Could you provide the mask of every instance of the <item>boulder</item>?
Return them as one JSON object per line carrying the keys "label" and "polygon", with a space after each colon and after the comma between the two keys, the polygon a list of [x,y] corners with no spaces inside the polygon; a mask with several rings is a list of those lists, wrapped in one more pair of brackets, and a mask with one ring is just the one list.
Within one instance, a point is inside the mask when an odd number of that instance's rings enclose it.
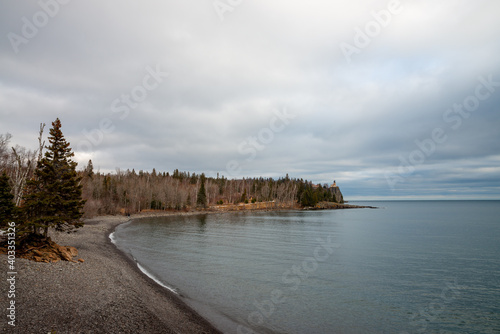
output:
{"label": "boulder", "polygon": [[70,247],[62,246],[57,245],[56,250],[56,254],[58,254],[59,255],[61,259],[71,262],[75,262],[73,259],[73,252],[71,251],[76,251],[76,253],[77,253],[76,249],[74,247]]}
{"label": "boulder", "polygon": [[69,246],[66,247],[67,249],[70,253],[72,257],[76,257],[78,255],[78,251],[75,247]]}

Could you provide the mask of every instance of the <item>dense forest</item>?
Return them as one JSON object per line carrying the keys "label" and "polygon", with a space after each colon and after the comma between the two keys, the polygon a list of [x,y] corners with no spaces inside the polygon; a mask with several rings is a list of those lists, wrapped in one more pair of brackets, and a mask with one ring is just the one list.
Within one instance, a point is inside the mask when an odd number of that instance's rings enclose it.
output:
{"label": "dense forest", "polygon": [[91,160],[89,164],[83,173],[83,197],[87,200],[85,210],[87,215],[111,214],[121,212],[132,213],[147,209],[158,210],[188,210],[194,208],[205,208],[217,205],[264,202],[274,202],[278,206],[284,206],[293,207],[295,203],[305,206],[314,206],[321,201],[337,202],[337,200],[327,185],[318,186],[304,180],[290,179],[288,175],[277,180],[270,178],[260,178],[228,179],[223,176],[207,177],[203,174],[175,171],[171,172],[148,172],[122,171],[118,170],[112,174],[93,173]]}
{"label": "dense forest", "polygon": [[[280,179],[262,178],[227,179],[223,176],[208,177],[204,175],[176,170],[172,172],[142,171],[129,170],[123,171],[118,169],[112,173],[94,172],[92,160],[86,166],[77,170],[77,174],[82,191],[82,197],[85,202],[83,209],[84,216],[89,217],[106,214],[128,214],[148,210],[181,210],[202,209],[223,205],[243,203],[271,202],[278,207],[293,207],[297,204],[303,206],[314,206],[320,201],[335,202],[343,202],[343,198],[337,198],[327,185],[314,185],[306,180],[289,178],[288,174]],[[0,134],[0,173],[8,184],[12,199],[16,207],[22,207],[28,194],[30,180],[36,178],[37,165],[43,157],[43,150],[47,148],[43,139],[44,124],[41,124],[38,139],[38,149],[33,151],[19,146],[10,146],[11,136],[7,134]]]}

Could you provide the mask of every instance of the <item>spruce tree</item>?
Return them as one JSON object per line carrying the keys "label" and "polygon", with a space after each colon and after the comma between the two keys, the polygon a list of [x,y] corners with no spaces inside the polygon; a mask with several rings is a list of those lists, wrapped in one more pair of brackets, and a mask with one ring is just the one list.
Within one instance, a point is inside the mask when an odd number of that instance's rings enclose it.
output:
{"label": "spruce tree", "polygon": [[200,179],[200,184],[201,182],[200,188],[198,192],[197,199],[197,206],[200,207],[206,208],[207,204],[207,201],[205,187],[205,176],[202,172]]}
{"label": "spruce tree", "polygon": [[60,119],[56,119],[52,124],[48,138],[50,145],[45,147],[47,150],[43,158],[39,160],[34,174],[34,178],[27,183],[27,193],[23,207],[32,233],[39,234],[43,233],[46,238],[49,228],[54,228],[59,231],[65,231],[70,232],[84,224],[80,219],[83,214],[82,210],[85,202],[81,199],[82,192],[81,179],[76,172],[77,163],[71,160],[74,154],[71,150],[70,145],[63,136]]}
{"label": "spruce tree", "polygon": [[9,178],[4,171],[0,178],[0,228],[5,227],[14,218],[16,209],[13,199],[14,197],[11,192],[11,188],[9,184]]}
{"label": "spruce tree", "polygon": [[85,174],[90,178],[92,178],[94,174],[93,169],[93,165],[92,160],[89,160],[87,166],[85,170]]}

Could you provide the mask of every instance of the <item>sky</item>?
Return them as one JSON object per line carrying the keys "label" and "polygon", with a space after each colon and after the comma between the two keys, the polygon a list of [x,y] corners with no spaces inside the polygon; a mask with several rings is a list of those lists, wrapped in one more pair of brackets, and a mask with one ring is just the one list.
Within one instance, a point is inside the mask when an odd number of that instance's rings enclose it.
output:
{"label": "sky", "polygon": [[95,169],[104,173],[125,170],[187,171],[230,178],[253,177],[291,177],[331,184],[335,179],[347,200],[388,199],[500,199],[500,2],[488,0],[356,1],[311,0],[307,1],[261,0],[106,1],[52,0],[28,1],[5,0],[0,3],[0,134],[11,133],[11,144],[36,149],[39,123],[47,123],[45,135],[55,119],[60,118],[64,135],[70,143],[81,170],[91,158]]}

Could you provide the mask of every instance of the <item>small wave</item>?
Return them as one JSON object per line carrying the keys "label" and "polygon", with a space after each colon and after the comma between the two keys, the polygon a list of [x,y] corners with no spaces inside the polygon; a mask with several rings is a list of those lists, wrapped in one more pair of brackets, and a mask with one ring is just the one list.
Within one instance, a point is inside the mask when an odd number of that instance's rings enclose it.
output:
{"label": "small wave", "polygon": [[161,286],[178,295],[178,293],[176,290],[176,289],[170,287],[164,284],[155,277],[150,273],[143,267],[137,262],[137,265],[140,270],[146,275],[154,281]]}

